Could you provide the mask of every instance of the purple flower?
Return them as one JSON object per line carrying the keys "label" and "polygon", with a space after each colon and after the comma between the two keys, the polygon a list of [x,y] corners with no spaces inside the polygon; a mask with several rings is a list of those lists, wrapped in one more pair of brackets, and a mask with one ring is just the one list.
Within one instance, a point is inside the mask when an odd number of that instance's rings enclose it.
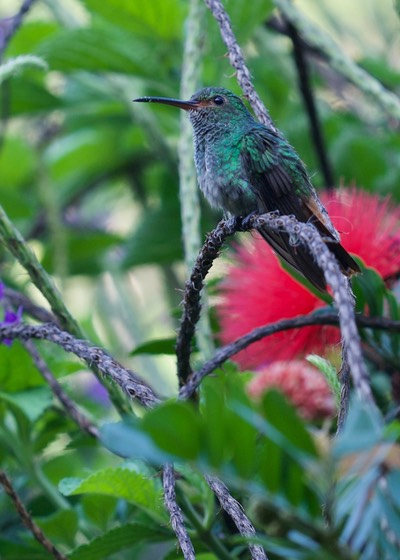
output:
{"label": "purple flower", "polygon": [[[21,305],[16,312],[11,311],[7,310],[5,312],[3,321],[0,322],[0,327],[4,327],[12,325],[17,324],[21,321],[23,309]],[[7,339],[7,338],[3,340],[3,343],[7,345],[7,346],[11,346],[11,345],[13,341],[12,339]],[[0,293],[1,295],[1,290]]]}

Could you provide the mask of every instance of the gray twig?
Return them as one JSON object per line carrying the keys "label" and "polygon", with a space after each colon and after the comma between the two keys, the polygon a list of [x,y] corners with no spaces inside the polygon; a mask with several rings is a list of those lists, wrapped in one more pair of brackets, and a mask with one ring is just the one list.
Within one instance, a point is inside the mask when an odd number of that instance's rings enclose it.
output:
{"label": "gray twig", "polygon": [[[223,482],[216,477],[207,475],[205,477],[211,489],[217,497],[221,506],[231,518],[242,536],[252,538],[256,536],[256,532],[254,527],[248,518],[241,504],[230,494],[228,489]],[[269,560],[262,546],[253,544],[248,544],[252,560]]]}
{"label": "gray twig", "polygon": [[185,527],[182,512],[176,501],[175,484],[175,478],[173,466],[170,464],[166,464],[163,469],[163,479],[164,499],[166,507],[170,515],[171,523],[173,529],[176,535],[185,560],[195,560],[195,552],[192,543]]}
{"label": "gray twig", "polygon": [[86,417],[86,415],[79,411],[75,404],[65,392],[60,384],[49,369],[46,363],[39,353],[34,344],[31,340],[25,340],[22,343],[30,355],[36,367],[49,386],[55,396],[75,423],[85,432],[93,437],[98,438],[99,434],[97,427]]}
{"label": "gray twig", "polygon": [[[324,272],[327,283],[331,286],[338,311],[339,322],[349,364],[355,387],[363,398],[373,403],[368,377],[362,355],[360,340],[355,321],[353,297],[349,289],[347,280],[341,272],[335,258],[313,225],[300,222],[293,216],[279,216],[275,211],[261,216],[254,216],[248,222],[246,229],[257,228],[270,228],[276,231],[286,231],[294,241],[303,243],[308,246],[317,263]],[[266,335],[288,328],[294,328],[311,324],[312,318],[296,318],[306,323],[297,325],[290,320],[282,321],[266,327],[267,332],[261,332],[262,327],[251,332],[232,344],[217,351],[213,358],[209,361],[199,370],[191,375],[186,384],[180,388],[180,396],[185,399],[194,392],[204,376],[212,371],[232,355],[251,343]],[[225,239],[227,235],[223,220],[210,235],[208,239],[213,239],[214,233],[218,230],[225,231]],[[229,234],[232,234],[234,229],[238,230],[240,226],[232,221],[227,222]],[[200,298],[200,294],[192,289],[186,300],[193,302],[196,297]],[[203,279],[212,264],[207,262],[206,272],[199,268],[197,275]],[[194,308],[200,308],[198,301]],[[195,325],[192,321],[191,326],[194,331]],[[333,324],[337,321],[331,318]]]}
{"label": "gray twig", "polygon": [[25,16],[32,6],[35,0],[25,0],[22,4],[20,9],[16,15],[5,20],[5,25],[1,26],[0,31],[0,60],[2,59],[3,53],[12,37],[14,35],[21,25]]}
{"label": "gray twig", "polygon": [[221,221],[213,231],[207,235],[207,237],[194,265],[190,278],[186,283],[183,301],[184,308],[176,344],[177,366],[180,386],[184,386],[188,378],[192,372],[190,364],[191,346],[197,323],[200,317],[201,307],[201,291],[203,287],[204,279],[211,267],[213,262],[217,257],[222,246],[227,237],[231,235],[237,231],[237,227],[234,221]]}
{"label": "gray twig", "polygon": [[35,523],[14,489],[10,480],[4,471],[0,469],[0,483],[3,487],[6,493],[11,499],[18,514],[24,524],[33,535],[36,540],[57,560],[67,560],[67,557],[59,551],[53,543],[48,539],[39,526]]}
{"label": "gray twig", "polygon": [[61,330],[54,324],[48,324],[37,326],[20,323],[15,325],[0,326],[0,341],[17,338],[23,340],[33,339],[46,340],[50,341],[60,346],[66,351],[74,354],[87,363],[89,367],[95,366],[100,373],[110,378],[122,388],[131,398],[136,398],[144,407],[151,407],[159,401],[151,389],[130,370],[125,368],[100,348],[92,346],[86,341],[77,339],[69,333]]}
{"label": "gray twig", "polygon": [[271,127],[276,131],[277,130],[265,106],[258,95],[252,83],[250,72],[245,63],[243,55],[233,32],[230,19],[220,0],[205,0],[206,4],[213,14],[218,23],[222,38],[228,49],[228,54],[231,65],[236,71],[237,80],[260,122]]}

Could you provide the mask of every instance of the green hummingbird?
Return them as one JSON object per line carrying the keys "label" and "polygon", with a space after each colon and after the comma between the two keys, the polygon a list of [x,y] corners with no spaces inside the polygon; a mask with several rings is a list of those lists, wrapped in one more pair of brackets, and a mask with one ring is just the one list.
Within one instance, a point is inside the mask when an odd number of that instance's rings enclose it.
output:
{"label": "green hummingbird", "polygon": [[[338,232],[334,227],[325,208],[319,199],[307,173],[306,167],[294,149],[274,125],[263,125],[255,119],[245,106],[241,98],[225,88],[217,87],[208,87],[197,91],[188,101],[159,97],[144,97],[133,100],[139,102],[153,102],[171,105],[188,111],[194,134],[195,163],[200,187],[211,206],[219,208],[230,217],[245,218],[254,213],[261,214],[278,210],[281,215],[294,215],[300,222],[311,222],[318,229],[330,250],[336,257],[343,273],[348,277],[360,271],[359,266],[340,243]],[[307,278],[319,290],[326,291],[326,283],[323,272],[316,263],[306,247],[300,244],[293,245],[287,233],[260,228],[259,232],[281,258]]]}

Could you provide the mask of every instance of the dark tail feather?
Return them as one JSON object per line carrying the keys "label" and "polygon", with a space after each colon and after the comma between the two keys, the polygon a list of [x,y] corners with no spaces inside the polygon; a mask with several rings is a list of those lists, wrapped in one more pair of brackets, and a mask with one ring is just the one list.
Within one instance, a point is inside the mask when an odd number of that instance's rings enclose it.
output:
{"label": "dark tail feather", "polygon": [[[327,286],[323,271],[317,264],[306,246],[300,244],[296,245],[291,245],[289,241],[289,236],[285,233],[281,233],[259,229],[259,232],[262,236],[280,257],[304,276],[314,287],[323,292],[327,292]],[[334,254],[337,259],[343,274],[347,276],[360,272],[359,266],[344,248],[337,242],[327,242],[328,249]]]}

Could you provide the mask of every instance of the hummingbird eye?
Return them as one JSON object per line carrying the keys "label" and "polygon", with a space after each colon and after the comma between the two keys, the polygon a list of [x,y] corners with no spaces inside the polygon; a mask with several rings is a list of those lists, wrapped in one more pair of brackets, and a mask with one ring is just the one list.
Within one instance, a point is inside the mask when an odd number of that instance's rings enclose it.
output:
{"label": "hummingbird eye", "polygon": [[218,95],[216,96],[214,96],[213,99],[214,104],[219,106],[223,105],[225,101],[223,97]]}

